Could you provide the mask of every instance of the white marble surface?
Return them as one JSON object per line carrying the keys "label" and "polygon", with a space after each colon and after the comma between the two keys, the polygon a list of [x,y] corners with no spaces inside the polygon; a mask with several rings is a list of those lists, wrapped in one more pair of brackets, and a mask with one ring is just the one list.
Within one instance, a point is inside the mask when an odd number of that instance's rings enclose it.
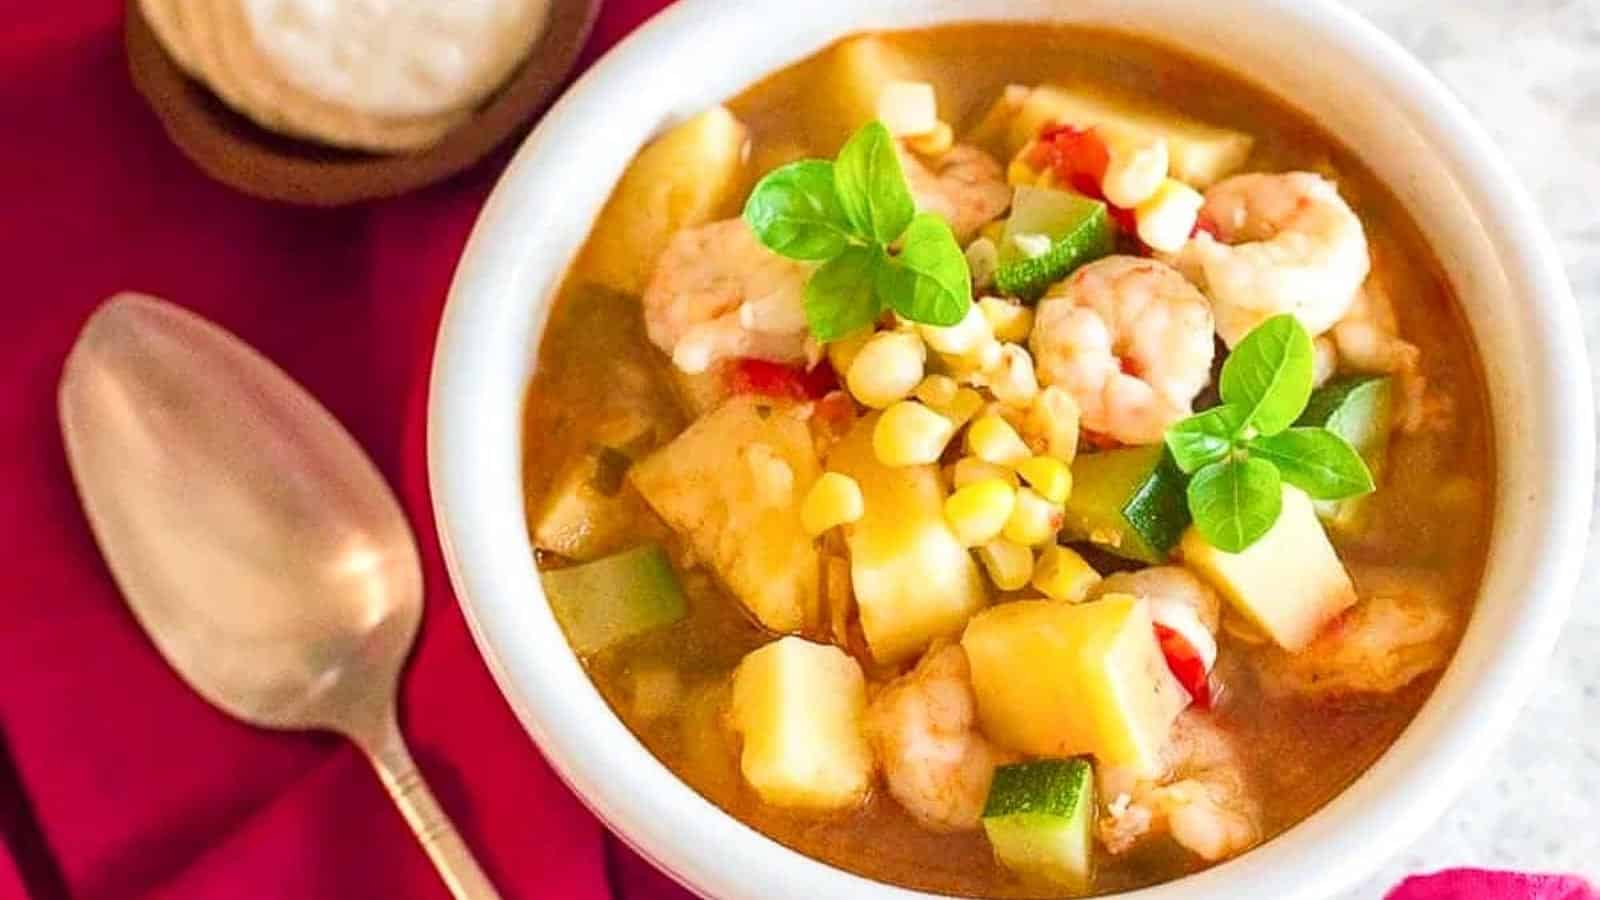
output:
{"label": "white marble surface", "polygon": [[[1472,108],[1512,161],[1535,196],[1561,248],[1581,306],[1591,359],[1600,359],[1600,0],[1350,0],[1350,4],[1411,49]],[[1379,875],[1341,900],[1375,899],[1405,874],[1461,865],[1579,872],[1600,883],[1600,604],[1593,595],[1600,580],[1600,532],[1590,532],[1588,558],[1574,616],[1553,659],[1547,686],[1524,712],[1510,740],[1486,765],[1482,782],[1466,794],[1423,840],[1396,856]],[[1572,372],[1600,386],[1600,372]]]}

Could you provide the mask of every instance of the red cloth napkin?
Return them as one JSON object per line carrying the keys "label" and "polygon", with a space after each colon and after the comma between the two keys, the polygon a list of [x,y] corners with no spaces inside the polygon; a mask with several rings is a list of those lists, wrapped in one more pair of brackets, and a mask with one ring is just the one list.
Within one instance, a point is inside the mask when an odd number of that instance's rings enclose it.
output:
{"label": "red cloth napkin", "polygon": [[[63,358],[85,318],[101,299],[123,288],[153,292],[227,326],[283,366],[350,428],[398,490],[422,547],[428,596],[421,634],[402,693],[403,721],[424,772],[507,898],[665,898],[686,896],[614,843],[551,772],[501,699],[469,638],[440,561],[425,482],[424,407],[434,331],[457,255],[505,156],[447,183],[395,201],[341,211],[300,210],[251,200],[209,181],[177,152],[128,81],[122,48],[120,0],[0,3],[0,251],[6,282],[0,305],[0,483],[0,797],[0,896],[107,898],[445,898],[446,893],[359,753],[335,737],[257,731],[210,708],[168,669],[129,615],[98,555],[69,480],[56,422],[55,389]],[[610,0],[586,57],[590,61],[666,0]]]}

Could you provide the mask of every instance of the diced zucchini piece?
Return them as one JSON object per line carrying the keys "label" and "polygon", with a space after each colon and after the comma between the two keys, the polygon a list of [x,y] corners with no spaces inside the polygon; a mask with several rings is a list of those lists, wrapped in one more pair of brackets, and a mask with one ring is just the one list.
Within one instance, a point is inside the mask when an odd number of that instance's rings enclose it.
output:
{"label": "diced zucchini piece", "polygon": [[863,492],[865,511],[860,521],[844,526],[854,590],[864,637],[875,659],[889,664],[917,655],[935,638],[955,635],[987,600],[984,582],[970,554],[951,530],[944,517],[945,492],[936,465],[888,467],[878,461],[871,442],[878,415],[863,417],[829,454],[828,468],[854,478]]}
{"label": "diced zucchini piece", "polygon": [[871,754],[864,735],[865,681],[858,663],[838,648],[788,636],[749,653],[734,673],[731,723],[744,740],[740,770],[765,802],[781,806],[826,810],[858,804],[869,788],[872,769]]}
{"label": "diced zucchini piece", "polygon": [[797,631],[805,625],[807,611],[818,609],[819,569],[817,549],[803,528],[799,511],[802,500],[820,471],[808,426],[781,407],[753,397],[739,395],[699,419],[673,441],[634,465],[629,472],[631,483],[665,521],[689,540],[697,556],[709,565],[763,626],[778,632]]}
{"label": "diced zucchini piece", "polygon": [[1093,771],[1088,759],[1042,760],[997,767],[981,821],[1000,864],[1027,879],[1072,892],[1085,892],[1091,887],[1095,814]]}
{"label": "diced zucchini piece", "polygon": [[[1037,300],[1048,288],[1081,266],[1112,253],[1116,245],[1111,222],[1104,203],[1071,192],[1023,185],[1015,191],[1011,216],[1006,221],[999,250],[1000,264],[995,276],[996,285],[1001,292],[1030,303]],[[1041,255],[1028,255],[1017,241],[1040,234],[1049,239],[1049,249]]]}
{"label": "diced zucchini piece", "polygon": [[[1297,425],[1327,428],[1342,437],[1361,454],[1375,480],[1381,479],[1386,464],[1393,419],[1393,379],[1380,375],[1357,375],[1332,381],[1313,393]],[[1319,515],[1328,526],[1338,532],[1350,533],[1359,529],[1372,494],[1339,501],[1319,501],[1315,503]]]}
{"label": "diced zucchini piece", "polygon": [[686,615],[685,598],[667,555],[659,545],[647,544],[589,563],[542,572],[542,582],[553,612],[578,655],[589,655],[637,635],[673,623]]}
{"label": "diced zucchini piece", "polygon": [[683,228],[703,224],[734,213],[745,179],[744,156],[749,137],[748,129],[724,107],[716,106],[680,124],[645,146],[624,174],[596,222],[578,268],[581,275],[621,292],[637,295],[643,291],[659,257],[674,233]]}
{"label": "diced zucchini piece", "polygon": [[1262,538],[1239,554],[1227,553],[1209,544],[1196,528],[1184,535],[1181,547],[1185,563],[1208,580],[1244,617],[1285,649],[1294,653],[1306,647],[1328,623],[1357,602],[1353,584],[1324,531],[1309,497],[1297,488],[1284,485],[1280,518]]}
{"label": "diced zucchini piece", "polygon": [[1080,127],[1107,126],[1118,130],[1136,140],[1164,139],[1168,145],[1169,175],[1202,190],[1237,170],[1248,160],[1255,141],[1251,135],[1191,119],[1172,109],[1154,109],[1105,90],[1080,85],[1069,88],[1045,84],[1033,90],[1023,102],[1011,125],[1009,150],[1013,155],[1038,136],[1042,128],[1055,124],[1068,124]]}
{"label": "diced zucchini piece", "polygon": [[998,744],[1027,754],[1050,757],[1092,754],[1103,763],[1155,773],[1173,721],[1191,700],[1166,664],[1145,602],[1124,594],[1109,594],[1098,600],[1075,605],[1051,601],[1019,601],[999,605],[974,616],[961,641],[968,655],[983,733]]}
{"label": "diced zucchini piece", "polygon": [[1065,532],[1074,540],[1086,540],[1124,558],[1155,564],[1165,562],[1191,522],[1186,496],[1186,480],[1162,445],[1152,445],[1079,455],[1073,462],[1073,490],[1065,505]]}

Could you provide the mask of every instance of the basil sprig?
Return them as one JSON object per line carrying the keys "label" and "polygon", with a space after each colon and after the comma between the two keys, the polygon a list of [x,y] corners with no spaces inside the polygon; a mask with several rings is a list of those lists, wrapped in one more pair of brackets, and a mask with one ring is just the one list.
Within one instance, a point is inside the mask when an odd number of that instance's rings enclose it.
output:
{"label": "basil sprig", "polygon": [[1221,405],[1189,417],[1169,428],[1165,441],[1181,471],[1192,476],[1187,489],[1188,504],[1197,528],[1207,541],[1226,552],[1238,553],[1248,548],[1270,530],[1281,512],[1281,483],[1288,482],[1317,500],[1340,500],[1373,491],[1373,477],[1358,452],[1338,434],[1320,427],[1291,427],[1304,410],[1314,385],[1312,338],[1292,315],[1278,315],[1255,328],[1238,344],[1224,364],[1220,380]]}
{"label": "basil sprig", "polygon": [[846,144],[835,161],[805,159],[783,166],[766,175],[754,188],[742,216],[760,242],[770,250],[791,259],[823,262],[807,283],[803,305],[810,330],[819,341],[833,341],[872,323],[885,307],[914,322],[942,326],[958,324],[971,305],[971,281],[966,259],[948,224],[935,214],[917,213],[889,132],[879,121],[864,126]]}

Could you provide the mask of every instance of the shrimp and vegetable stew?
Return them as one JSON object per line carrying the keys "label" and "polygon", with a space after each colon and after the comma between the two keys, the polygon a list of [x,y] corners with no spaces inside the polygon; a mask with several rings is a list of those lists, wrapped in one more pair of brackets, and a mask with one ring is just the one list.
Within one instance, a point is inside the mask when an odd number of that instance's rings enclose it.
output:
{"label": "shrimp and vegetable stew", "polygon": [[894,884],[954,894],[1027,898],[1104,893],[1170,880],[1251,850],[1315,811],[1357,777],[1407,725],[1452,655],[1479,584],[1494,496],[1486,403],[1469,336],[1423,240],[1390,194],[1337,142],[1262,92],[1198,61],[1124,36],[1041,26],[968,26],[852,38],[669,130],[640,152],[602,213],[553,311],[526,408],[526,506],[549,603],[602,694],[644,745],[705,797],[776,840],[827,863]]}

